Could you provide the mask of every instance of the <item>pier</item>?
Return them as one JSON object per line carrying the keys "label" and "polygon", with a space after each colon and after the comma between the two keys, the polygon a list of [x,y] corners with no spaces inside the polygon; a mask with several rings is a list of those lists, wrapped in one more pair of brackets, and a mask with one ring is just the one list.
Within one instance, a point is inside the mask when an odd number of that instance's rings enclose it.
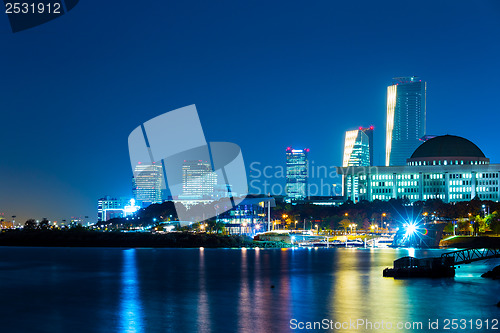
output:
{"label": "pier", "polygon": [[477,261],[495,258],[500,258],[500,249],[494,248],[473,248],[444,253],[439,257],[423,258],[419,259],[414,257],[403,257],[394,261],[394,267],[384,269],[383,274],[384,277],[404,278],[417,277],[429,277],[433,278],[446,277],[455,277],[455,266],[466,264]]}

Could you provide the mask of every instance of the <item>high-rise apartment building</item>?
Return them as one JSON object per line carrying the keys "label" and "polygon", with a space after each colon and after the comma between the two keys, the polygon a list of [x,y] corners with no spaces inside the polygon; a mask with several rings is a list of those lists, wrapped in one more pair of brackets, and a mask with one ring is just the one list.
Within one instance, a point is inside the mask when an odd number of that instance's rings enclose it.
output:
{"label": "high-rise apartment building", "polygon": [[143,207],[146,207],[154,203],[162,203],[163,174],[163,169],[160,163],[149,164],[140,162],[134,167],[133,188],[133,192],[136,202]]}
{"label": "high-rise apartment building", "polygon": [[307,158],[309,149],[305,149],[299,150],[288,147],[286,150],[286,185],[285,189],[286,199],[289,202],[304,200],[308,197],[308,160]]}
{"label": "high-rise apartment building", "polygon": [[420,139],[425,135],[426,129],[426,83],[413,76],[411,77],[398,77],[393,79],[397,82],[387,88],[387,105],[386,152],[386,166],[391,166],[406,165],[406,160],[421,143]]}
{"label": "high-rise apartment building", "polygon": [[200,199],[209,199],[215,197],[215,190],[217,183],[217,174],[213,172],[210,162],[199,160],[186,160],[182,166],[182,188],[183,192],[181,198]]}

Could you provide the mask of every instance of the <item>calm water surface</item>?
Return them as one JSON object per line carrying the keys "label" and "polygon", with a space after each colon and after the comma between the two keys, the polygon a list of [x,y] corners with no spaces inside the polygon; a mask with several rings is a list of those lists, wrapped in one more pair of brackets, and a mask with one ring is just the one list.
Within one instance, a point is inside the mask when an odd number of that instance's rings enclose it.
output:
{"label": "calm water surface", "polygon": [[[454,279],[423,279],[397,280],[382,277],[382,270],[399,257],[407,255],[413,250],[393,249],[157,249],[51,248],[0,248],[0,332],[290,332],[307,331],[291,328],[291,320],[304,323],[326,320],[342,323],[361,319],[373,323],[391,323],[394,327],[383,332],[500,332],[500,325],[494,330],[479,329],[443,330],[444,319],[489,320],[500,318],[500,309],[494,305],[500,301],[500,282],[481,278],[482,273],[500,264],[498,259],[461,266]],[[397,329],[397,323],[423,322],[423,329]],[[331,331],[348,332],[377,332],[364,326],[354,327]],[[417,257],[441,255],[442,250],[427,250],[414,253]],[[439,320],[439,330],[428,329],[429,320]]]}

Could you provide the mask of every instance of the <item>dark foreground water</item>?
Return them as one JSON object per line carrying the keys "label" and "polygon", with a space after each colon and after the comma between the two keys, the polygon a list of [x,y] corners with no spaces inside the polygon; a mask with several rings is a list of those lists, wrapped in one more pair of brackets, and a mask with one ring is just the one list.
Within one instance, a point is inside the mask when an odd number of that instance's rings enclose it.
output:
{"label": "dark foreground water", "polygon": [[[382,277],[382,269],[391,265],[394,259],[408,254],[409,250],[377,249],[260,249],[114,249],[92,248],[0,248],[0,332],[297,332],[301,331],[372,332],[500,332],[500,323],[494,326],[500,315],[500,309],[494,305],[500,301],[500,282],[481,278],[480,274],[499,264],[500,260],[480,262],[460,267],[454,279],[423,279],[397,280]],[[439,255],[442,251],[416,251],[415,256]],[[429,329],[429,320],[437,325],[437,329]],[[306,329],[317,321],[316,329]]]}

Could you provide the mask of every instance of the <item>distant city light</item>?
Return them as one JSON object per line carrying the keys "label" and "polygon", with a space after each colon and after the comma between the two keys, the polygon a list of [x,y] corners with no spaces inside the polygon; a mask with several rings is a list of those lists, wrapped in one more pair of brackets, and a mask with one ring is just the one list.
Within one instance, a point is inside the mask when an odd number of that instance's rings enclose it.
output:
{"label": "distant city light", "polygon": [[123,211],[125,216],[129,216],[132,215],[140,209],[140,207],[135,204],[135,199],[130,199],[130,204],[124,207]]}

